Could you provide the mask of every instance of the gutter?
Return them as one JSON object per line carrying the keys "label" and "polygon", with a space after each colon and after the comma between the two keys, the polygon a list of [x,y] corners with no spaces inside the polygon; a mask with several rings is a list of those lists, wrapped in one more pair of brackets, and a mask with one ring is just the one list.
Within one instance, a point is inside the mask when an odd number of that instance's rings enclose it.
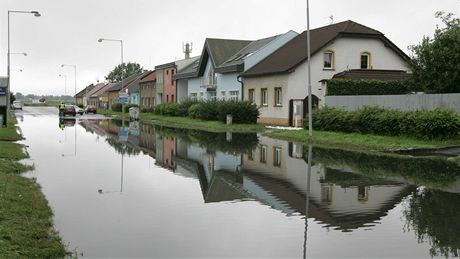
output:
{"label": "gutter", "polygon": [[237,75],[237,80],[241,85],[241,100],[244,101],[244,82],[241,78],[243,77],[240,75],[238,77]]}

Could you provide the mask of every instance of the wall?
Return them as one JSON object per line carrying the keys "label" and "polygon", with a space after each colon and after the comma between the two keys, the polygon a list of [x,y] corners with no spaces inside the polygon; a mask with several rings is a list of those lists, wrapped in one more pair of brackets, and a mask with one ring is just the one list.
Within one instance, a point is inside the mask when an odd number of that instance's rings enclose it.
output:
{"label": "wall", "polygon": [[[255,102],[258,107],[260,107],[260,116],[257,123],[276,125],[281,125],[285,126],[289,125],[289,115],[288,117],[289,109],[289,100],[286,93],[287,93],[288,75],[284,74],[285,75],[276,75],[254,78],[247,78],[244,80],[245,84],[244,91],[244,96],[245,100],[249,100],[249,89],[254,89],[255,98]],[[274,106],[275,98],[274,100],[275,95],[274,90],[275,87],[282,87],[282,106]],[[268,94],[268,106],[261,106],[261,88],[267,88]]]}
{"label": "wall", "polygon": [[163,87],[163,103],[175,103],[177,102],[176,89],[176,84],[175,80],[171,80],[176,71],[176,67],[169,67],[164,69],[164,73],[163,74],[164,78]]}
{"label": "wall", "polygon": [[[217,86],[216,95],[218,99],[222,99],[225,97],[226,100],[230,99],[230,91],[238,91],[238,100],[241,100],[241,85],[237,80],[238,73],[229,73],[227,74],[216,74],[217,78]],[[225,96],[222,95],[222,91],[225,91]]]}
{"label": "wall", "polygon": [[183,100],[188,98],[188,79],[179,79],[181,80],[176,80],[177,84],[177,102],[181,102]]}
{"label": "wall", "polygon": [[326,106],[350,110],[355,110],[365,106],[378,106],[395,109],[403,111],[426,110],[432,110],[436,108],[449,108],[454,110],[458,113],[460,113],[460,94],[418,94],[414,95],[390,95],[380,96],[376,95],[372,96],[326,96]]}

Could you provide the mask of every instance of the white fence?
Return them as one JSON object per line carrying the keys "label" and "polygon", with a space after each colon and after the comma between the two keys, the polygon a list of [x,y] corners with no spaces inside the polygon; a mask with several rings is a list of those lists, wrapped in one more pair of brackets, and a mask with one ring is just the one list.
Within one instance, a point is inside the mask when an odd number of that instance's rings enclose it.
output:
{"label": "white fence", "polygon": [[427,110],[432,110],[438,108],[447,108],[455,110],[458,113],[460,113],[460,94],[414,94],[410,95],[372,95],[350,96],[325,96],[325,104],[329,107],[333,107],[351,111],[356,110],[364,106],[377,106],[404,111]]}

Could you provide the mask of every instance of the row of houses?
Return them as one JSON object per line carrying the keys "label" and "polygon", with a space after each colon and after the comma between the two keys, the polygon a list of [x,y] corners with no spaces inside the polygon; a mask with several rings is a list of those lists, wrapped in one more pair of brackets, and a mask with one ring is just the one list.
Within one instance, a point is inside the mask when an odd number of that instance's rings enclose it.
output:
{"label": "row of houses", "polygon": [[[206,39],[200,56],[190,58],[188,51],[184,60],[178,60],[156,66],[154,70],[132,76],[124,80],[123,84],[117,83],[91,85],[76,95],[77,99],[83,104],[93,104],[99,107],[108,108],[117,101],[119,92],[129,93],[130,103],[139,105],[141,109],[148,109],[162,103],[177,103],[188,98],[204,100],[241,100],[253,102],[260,108],[261,114],[258,122],[264,124],[294,126],[306,116],[308,104],[307,77],[307,32],[300,33],[289,31],[283,34],[256,40],[219,39],[211,38]],[[349,20],[311,30],[311,74],[313,107],[324,106],[327,90],[327,80],[333,78],[396,80],[405,77],[410,72],[409,65],[410,58],[381,32]]]}

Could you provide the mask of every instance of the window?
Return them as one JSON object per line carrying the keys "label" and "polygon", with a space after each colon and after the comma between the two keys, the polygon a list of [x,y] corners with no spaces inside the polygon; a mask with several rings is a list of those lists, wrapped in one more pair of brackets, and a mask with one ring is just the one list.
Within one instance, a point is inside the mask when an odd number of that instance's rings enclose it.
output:
{"label": "window", "polygon": [[222,100],[226,100],[226,91],[221,91],[221,98]]}
{"label": "window", "polygon": [[321,201],[322,203],[331,204],[332,202],[333,189],[333,185],[331,184],[325,183],[321,183],[320,187],[321,191]]}
{"label": "window", "polygon": [[170,102],[169,101],[169,95],[166,95],[166,103]]}
{"label": "window", "polygon": [[200,92],[200,99],[201,101],[204,97],[204,93],[202,92]]}
{"label": "window", "polygon": [[334,69],[335,64],[334,63],[335,54],[332,50],[329,50],[325,51],[323,55],[324,55],[324,63],[323,68],[326,69]]}
{"label": "window", "polygon": [[360,55],[360,68],[363,69],[369,69],[371,68],[370,59],[371,56],[369,52],[362,52]]}
{"label": "window", "polygon": [[268,106],[268,93],[266,88],[262,88],[264,89],[261,89],[261,105],[264,106]]}
{"label": "window", "polygon": [[282,88],[275,88],[275,106],[282,106]]}
{"label": "window", "polygon": [[166,75],[169,75],[169,70],[166,70]]}
{"label": "window", "polygon": [[229,91],[230,95],[230,100],[237,101],[238,101],[239,91]]}
{"label": "window", "polygon": [[216,96],[216,92],[209,92],[210,100],[215,100],[218,98]]}
{"label": "window", "polygon": [[174,102],[174,93],[171,97],[171,102],[175,103]]}
{"label": "window", "polygon": [[260,148],[260,162],[262,163],[266,163],[267,159],[267,146],[263,145]]}
{"label": "window", "polygon": [[197,100],[197,93],[191,93],[190,96],[191,99],[193,100]]}
{"label": "window", "polygon": [[358,186],[358,201],[361,202],[367,202],[369,198],[369,187],[365,186]]}
{"label": "window", "polygon": [[274,147],[273,150],[274,157],[273,164],[274,166],[279,167],[281,166],[281,153],[282,149],[279,147]]}
{"label": "window", "polygon": [[255,104],[255,96],[254,89],[249,89],[249,97],[248,95],[249,99],[249,103],[250,102],[254,104]]}

